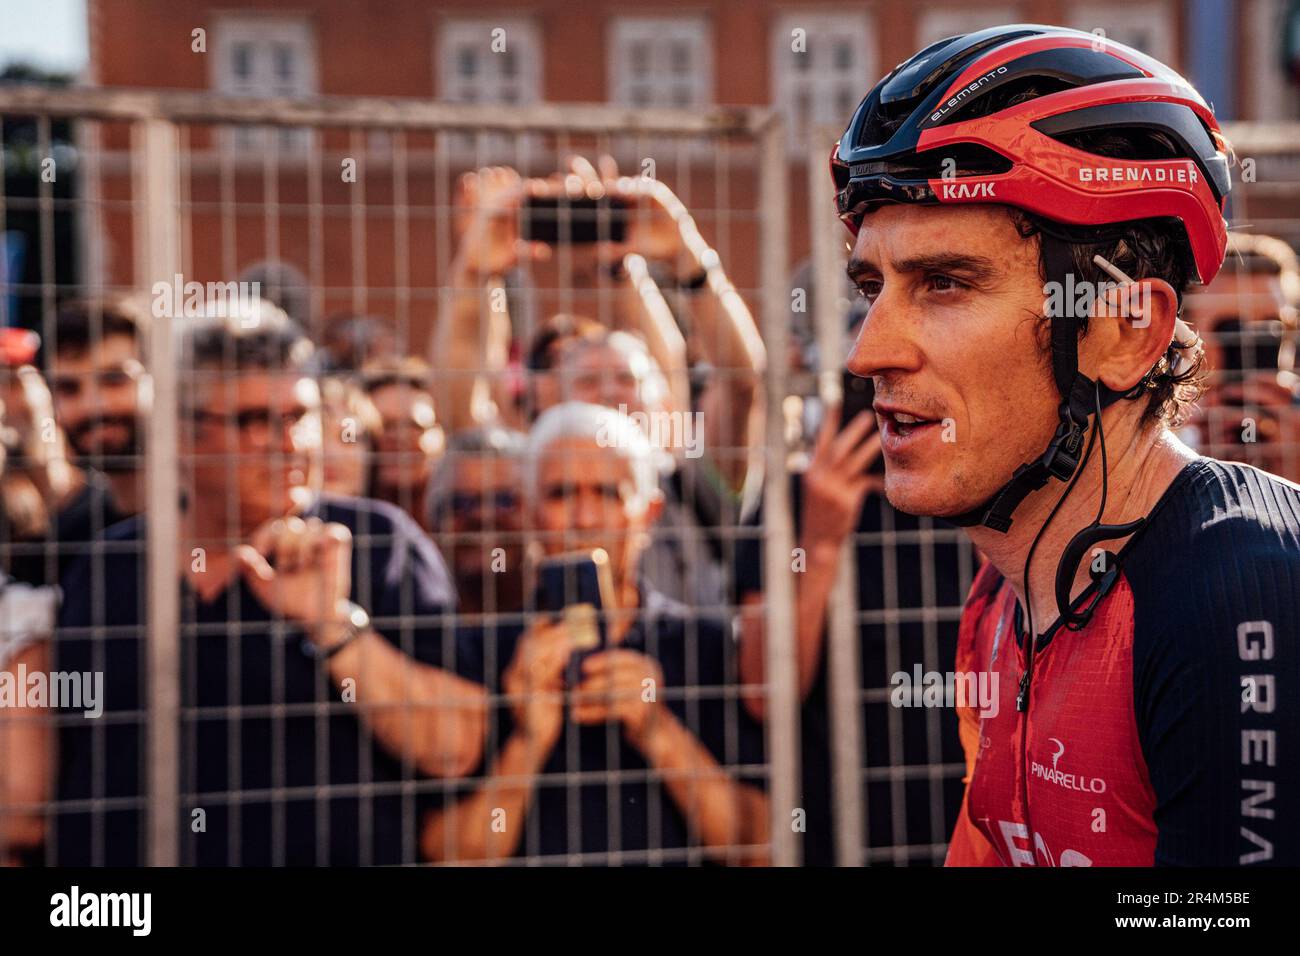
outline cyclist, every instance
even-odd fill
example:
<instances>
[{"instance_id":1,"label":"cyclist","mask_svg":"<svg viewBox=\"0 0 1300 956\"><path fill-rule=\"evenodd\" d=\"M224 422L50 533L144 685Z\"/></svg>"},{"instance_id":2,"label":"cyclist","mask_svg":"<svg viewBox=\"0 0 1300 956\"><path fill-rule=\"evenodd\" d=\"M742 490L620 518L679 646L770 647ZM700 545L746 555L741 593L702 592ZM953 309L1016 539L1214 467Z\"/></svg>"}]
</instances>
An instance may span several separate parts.
<instances>
[{"instance_id":1,"label":"cyclist","mask_svg":"<svg viewBox=\"0 0 1300 956\"><path fill-rule=\"evenodd\" d=\"M1204 363L1199 339L1179 317L1184 291L1193 280L1208 285L1224 261L1230 150L1203 98L1177 72L1137 51L1086 32L1017 24L940 40L898 66L861 102L831 159L839 213L855 236L847 272L871 306L847 366L874 381L890 503L912 514L942 516L962 526L988 560L972 586L959 631L958 672L987 672L994 699L958 708L969 781L946 861L954 865L1300 864L1300 769L1300 648L1300 487L1247 466L1198 457L1172 434L1199 393Z\"/></svg>"}]
</instances>

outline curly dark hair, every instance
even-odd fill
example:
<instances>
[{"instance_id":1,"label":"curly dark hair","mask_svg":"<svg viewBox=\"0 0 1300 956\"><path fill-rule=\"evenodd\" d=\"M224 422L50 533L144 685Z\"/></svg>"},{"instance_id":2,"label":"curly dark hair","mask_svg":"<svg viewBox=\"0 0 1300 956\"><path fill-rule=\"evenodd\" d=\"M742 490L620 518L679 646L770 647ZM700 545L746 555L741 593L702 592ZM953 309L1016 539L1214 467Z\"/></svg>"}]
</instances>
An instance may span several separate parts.
<instances>
[{"instance_id":1,"label":"curly dark hair","mask_svg":"<svg viewBox=\"0 0 1300 956\"><path fill-rule=\"evenodd\" d=\"M1157 278L1167 281L1177 294L1180 317L1184 293L1190 283L1189 269L1190 253L1181 224L1174 220L1155 218L1124 223L1118 234L1096 242L1068 242L1072 270L1080 281L1099 283L1114 281L1093 262L1093 256L1099 254L1134 279ZM1172 370L1179 351L1172 342L1170 347L1150 372L1126 397L1135 400L1145 397L1147 403L1141 419L1143 424L1158 421L1177 428L1186 421L1207 386L1208 368L1203 349L1194 354L1192 364L1177 375ZM1039 236L1056 225L1021 210L1008 207L1008 212L1020 235L1027 240ZM1045 362L1050 358L1049 319L1044 315L1041 328ZM1080 339L1089 329L1088 317L1083 316L1077 319ZM1040 278L1048 281L1046 257L1040 252Z\"/></svg>"}]
</instances>

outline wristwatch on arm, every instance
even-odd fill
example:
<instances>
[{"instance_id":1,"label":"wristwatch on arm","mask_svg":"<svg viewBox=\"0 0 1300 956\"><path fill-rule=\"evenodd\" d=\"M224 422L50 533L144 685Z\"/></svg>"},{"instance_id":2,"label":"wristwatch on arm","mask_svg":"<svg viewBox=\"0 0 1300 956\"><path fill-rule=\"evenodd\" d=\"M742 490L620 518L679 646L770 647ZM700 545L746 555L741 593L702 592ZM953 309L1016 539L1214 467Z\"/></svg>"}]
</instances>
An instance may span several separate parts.
<instances>
[{"instance_id":1,"label":"wristwatch on arm","mask_svg":"<svg viewBox=\"0 0 1300 956\"><path fill-rule=\"evenodd\" d=\"M310 638L303 643L304 654L326 660L334 656L354 641L363 633L371 628L371 617L365 609L353 602L347 600L342 633L330 643L323 646L318 645Z\"/></svg>"}]
</instances>

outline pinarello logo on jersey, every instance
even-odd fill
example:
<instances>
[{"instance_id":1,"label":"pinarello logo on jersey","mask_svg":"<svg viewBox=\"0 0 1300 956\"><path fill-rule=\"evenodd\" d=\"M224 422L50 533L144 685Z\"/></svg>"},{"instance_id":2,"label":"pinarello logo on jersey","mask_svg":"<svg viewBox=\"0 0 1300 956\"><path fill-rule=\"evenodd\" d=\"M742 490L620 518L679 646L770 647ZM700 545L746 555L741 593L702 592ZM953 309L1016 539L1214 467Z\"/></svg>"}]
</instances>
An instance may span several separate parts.
<instances>
[{"instance_id":1,"label":"pinarello logo on jersey","mask_svg":"<svg viewBox=\"0 0 1300 956\"><path fill-rule=\"evenodd\" d=\"M1031 774L1065 789L1086 793L1101 794L1106 792L1106 782L1100 777L1090 777L1060 769L1059 764L1066 748L1064 742L1056 738L1048 738L1054 746L1050 768L1036 761L1031 761Z\"/></svg>"}]
</instances>

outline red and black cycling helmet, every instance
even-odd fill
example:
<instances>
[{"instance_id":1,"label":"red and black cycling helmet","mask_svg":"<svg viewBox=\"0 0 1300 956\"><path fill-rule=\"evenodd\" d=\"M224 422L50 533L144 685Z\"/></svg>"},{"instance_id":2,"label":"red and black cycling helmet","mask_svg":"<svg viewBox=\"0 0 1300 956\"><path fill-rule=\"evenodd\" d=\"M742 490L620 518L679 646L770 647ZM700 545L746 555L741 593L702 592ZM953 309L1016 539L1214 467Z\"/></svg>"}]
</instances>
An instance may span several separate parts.
<instances>
[{"instance_id":1,"label":"red and black cycling helmet","mask_svg":"<svg viewBox=\"0 0 1300 956\"><path fill-rule=\"evenodd\" d=\"M1225 201L1230 188L1226 147L1211 108L1180 74L1143 53L1093 34L1052 26L1021 24L993 28L938 41L899 65L866 95L830 157L839 215L856 236L863 214L876 203L1000 203L1070 227L1099 227L1148 218L1175 217L1186 232L1194 274L1207 285L1222 265L1226 246ZM1070 142L1093 131L1160 133L1176 145L1177 154L1125 160L1096 155ZM1040 95L997 109L1021 89L1033 89Z\"/></svg>"},{"instance_id":2,"label":"red and black cycling helmet","mask_svg":"<svg viewBox=\"0 0 1300 956\"><path fill-rule=\"evenodd\" d=\"M878 203L994 203L1028 212L1039 230L1046 279L1061 283L1074 268L1071 243L1104 243L1121 235L1125 223L1156 219L1185 234L1189 272L1208 284L1223 264L1227 233L1223 212L1230 187L1227 148L1211 109L1183 77L1151 57L1100 36L1058 27L1019 23L940 40L896 67L862 100L830 158L839 216L856 236L864 215ZM1078 319L1069 314L1051 316L1051 365L1061 399L1058 428L1042 455L1020 466L994 495L977 507L947 519L959 525L982 525L1006 533L1019 502L1052 479L1069 481L1088 454L1082 445L1091 415L1124 396L1083 374L1078 367ZM1091 153L1088 142L1119 137L1134 159ZM1067 552L1115 535L1116 528L1098 525L1075 537ZM1061 561L1068 584L1079 562Z\"/></svg>"}]
</instances>

